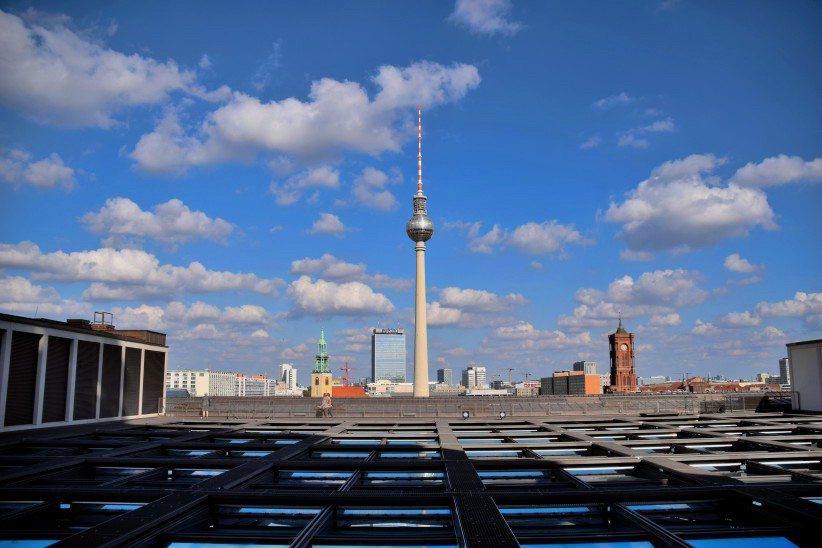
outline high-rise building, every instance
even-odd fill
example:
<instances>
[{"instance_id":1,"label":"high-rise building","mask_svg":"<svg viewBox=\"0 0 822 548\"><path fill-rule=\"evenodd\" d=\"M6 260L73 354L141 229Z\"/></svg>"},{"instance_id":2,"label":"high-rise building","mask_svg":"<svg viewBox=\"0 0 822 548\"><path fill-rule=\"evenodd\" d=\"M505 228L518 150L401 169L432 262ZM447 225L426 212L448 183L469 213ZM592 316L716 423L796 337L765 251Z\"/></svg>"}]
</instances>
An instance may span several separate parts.
<instances>
[{"instance_id":1,"label":"high-rise building","mask_svg":"<svg viewBox=\"0 0 822 548\"><path fill-rule=\"evenodd\" d=\"M636 373L634 343L634 333L629 333L624 329L620 315L617 331L609 335L610 353L610 388L612 392L636 393Z\"/></svg>"},{"instance_id":2,"label":"high-rise building","mask_svg":"<svg viewBox=\"0 0 822 548\"><path fill-rule=\"evenodd\" d=\"M261 375L253 376L246 376L242 374L236 374L234 379L235 383L235 396L269 396L269 379L265 376Z\"/></svg>"},{"instance_id":3,"label":"high-rise building","mask_svg":"<svg viewBox=\"0 0 822 548\"><path fill-rule=\"evenodd\" d=\"M384 379L397 383L406 383L406 342L404 330L398 327L397 329L372 329L371 370L373 382Z\"/></svg>"},{"instance_id":4,"label":"high-rise building","mask_svg":"<svg viewBox=\"0 0 822 548\"><path fill-rule=\"evenodd\" d=\"M573 364L573 371L582 371L586 375L596 375L596 362L592 361L578 361Z\"/></svg>"},{"instance_id":5,"label":"high-rise building","mask_svg":"<svg viewBox=\"0 0 822 548\"><path fill-rule=\"evenodd\" d=\"M297 388L297 371L292 364L285 363L280 365L278 369L278 379L285 384L289 392L296 392Z\"/></svg>"},{"instance_id":6,"label":"high-rise building","mask_svg":"<svg viewBox=\"0 0 822 548\"><path fill-rule=\"evenodd\" d=\"M442 368L437 370L437 381L439 384L443 384L448 386L452 385L452 369L448 368Z\"/></svg>"},{"instance_id":7,"label":"high-rise building","mask_svg":"<svg viewBox=\"0 0 822 548\"><path fill-rule=\"evenodd\" d=\"M324 337L324 328L321 332L321 336L318 342L314 368L311 374L311 397L322 397L327 393L331 393L332 375L328 363L328 356L326 344Z\"/></svg>"},{"instance_id":8,"label":"high-rise building","mask_svg":"<svg viewBox=\"0 0 822 548\"><path fill-rule=\"evenodd\" d=\"M486 379L486 367L469 367L462 371L462 385L468 388L487 388Z\"/></svg>"},{"instance_id":9,"label":"high-rise building","mask_svg":"<svg viewBox=\"0 0 822 548\"><path fill-rule=\"evenodd\" d=\"M790 384L789 362L789 358L783 358L779 360L780 384Z\"/></svg>"},{"instance_id":10,"label":"high-rise building","mask_svg":"<svg viewBox=\"0 0 822 548\"><path fill-rule=\"evenodd\" d=\"M406 231L410 239L415 242L416 264L415 311L414 385L414 397L429 397L428 374L427 329L425 277L425 243L433 236L434 226L427 213L427 199L422 190L421 147L421 107L418 107L418 189L413 198L413 217L407 222Z\"/></svg>"},{"instance_id":11,"label":"high-rise building","mask_svg":"<svg viewBox=\"0 0 822 548\"><path fill-rule=\"evenodd\" d=\"M581 370L567 371L554 372L551 377L542 377L540 383L540 394L545 395L595 395L601 393L600 376L596 374L588 374Z\"/></svg>"},{"instance_id":12,"label":"high-rise building","mask_svg":"<svg viewBox=\"0 0 822 548\"><path fill-rule=\"evenodd\" d=\"M214 396L237 396L237 386L234 373L205 370L169 370L166 374L165 388L186 389L191 397L201 397L205 395Z\"/></svg>"}]
</instances>

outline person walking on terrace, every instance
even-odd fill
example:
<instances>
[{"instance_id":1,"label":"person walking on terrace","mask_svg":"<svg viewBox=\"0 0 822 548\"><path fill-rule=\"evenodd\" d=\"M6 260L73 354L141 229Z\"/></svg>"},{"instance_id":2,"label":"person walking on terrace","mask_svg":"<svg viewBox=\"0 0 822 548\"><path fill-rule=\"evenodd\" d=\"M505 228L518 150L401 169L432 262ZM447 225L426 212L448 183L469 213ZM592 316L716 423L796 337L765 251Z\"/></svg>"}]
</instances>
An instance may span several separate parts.
<instances>
[{"instance_id":1,"label":"person walking on terrace","mask_svg":"<svg viewBox=\"0 0 822 548\"><path fill-rule=\"evenodd\" d=\"M210 399L207 393L202 397L201 404L202 417L208 417L209 415Z\"/></svg>"},{"instance_id":2,"label":"person walking on terrace","mask_svg":"<svg viewBox=\"0 0 822 548\"><path fill-rule=\"evenodd\" d=\"M331 412L332 405L330 393L325 393L321 404L320 408L322 412L322 416L325 417L334 416Z\"/></svg>"}]
</instances>

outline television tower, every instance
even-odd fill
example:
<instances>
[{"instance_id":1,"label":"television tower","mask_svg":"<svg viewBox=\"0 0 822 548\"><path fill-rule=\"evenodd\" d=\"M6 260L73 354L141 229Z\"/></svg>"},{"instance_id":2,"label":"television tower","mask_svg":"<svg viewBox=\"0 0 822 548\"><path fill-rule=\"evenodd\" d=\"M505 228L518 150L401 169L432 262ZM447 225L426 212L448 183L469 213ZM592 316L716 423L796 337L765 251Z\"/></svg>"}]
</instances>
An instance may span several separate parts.
<instances>
[{"instance_id":1,"label":"television tower","mask_svg":"<svg viewBox=\"0 0 822 548\"><path fill-rule=\"evenodd\" d=\"M410 239L415 242L416 262L415 317L414 384L414 397L429 397L428 374L427 330L425 276L425 243L433 236L434 226L427 213L426 198L422 191L421 118L421 106L418 106L418 188L416 193L413 197L413 216L407 223L406 232Z\"/></svg>"}]
</instances>

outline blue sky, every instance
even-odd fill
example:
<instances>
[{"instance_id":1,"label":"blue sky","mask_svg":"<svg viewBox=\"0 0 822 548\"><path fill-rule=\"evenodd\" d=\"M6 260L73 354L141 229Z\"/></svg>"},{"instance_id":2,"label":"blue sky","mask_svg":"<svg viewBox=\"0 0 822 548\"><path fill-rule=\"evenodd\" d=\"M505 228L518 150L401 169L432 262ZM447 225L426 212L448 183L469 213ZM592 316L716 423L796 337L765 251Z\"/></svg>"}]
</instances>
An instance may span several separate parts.
<instances>
[{"instance_id":1,"label":"blue sky","mask_svg":"<svg viewBox=\"0 0 822 548\"><path fill-rule=\"evenodd\" d=\"M403 233L415 187L416 105L423 105L423 178L436 231L427 251L430 369L480 364L499 374L506 366L538 376L587 358L607 367L607 334L616 327L618 312L637 337L639 375L723 374L736 378L776 370L786 342L818 338L822 332L822 259L820 207L822 200L822 6L813 2L512 2L489 0L478 2L281 2L211 3L2 2L0 17L0 310L25 316L90 317L94 310L113 311L117 327L148 328L169 333L170 366L272 374L280 362L293 362L306 382L321 325L326 331L332 367L348 361L362 377L370 371L370 327L412 326L414 245Z\"/></svg>"}]
</instances>

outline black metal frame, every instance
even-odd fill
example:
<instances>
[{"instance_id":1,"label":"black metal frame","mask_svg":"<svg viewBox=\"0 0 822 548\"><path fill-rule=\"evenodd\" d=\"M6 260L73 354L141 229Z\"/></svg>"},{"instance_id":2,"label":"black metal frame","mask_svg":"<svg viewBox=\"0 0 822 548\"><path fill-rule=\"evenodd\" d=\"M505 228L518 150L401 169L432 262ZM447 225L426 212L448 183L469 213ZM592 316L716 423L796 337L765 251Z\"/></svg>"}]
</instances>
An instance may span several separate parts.
<instances>
[{"instance_id":1,"label":"black metal frame","mask_svg":"<svg viewBox=\"0 0 822 548\"><path fill-rule=\"evenodd\" d=\"M351 545L517 547L524 543L646 540L657 546L689 546L688 539L767 535L784 537L801 546L812 545L822 523L822 506L802 497L822 498L822 416L752 413L655 417L580 417L437 419L291 419L241 421L158 419L54 428L0 434L0 501L40 501L0 515L0 539L56 538L59 546L161 546L171 542L278 542L300 548L330 543ZM279 537L264 529L228 533L191 528L214 518L220 505L318 508L302 528ZM451 528L363 528L355 530L337 527L340 508L448 508ZM506 507L575 507L587 505L603 513L604 522L624 525L600 530L566 527L523 531L509 525ZM674 530L654 520L654 514L629 507L643 503L679 504L693 501L713 501L724 510L715 524ZM59 504L84 502L143 503L141 507L84 528L72 524ZM368 472L438 471L443 481L376 486L363 484ZM281 470L351 472L336 484L283 482ZM487 471L514 472L545 470L545 482L484 481L480 474ZM517 449L518 458L470 458L466 451L492 451ZM539 456L538 450L586 447L588 455ZM412 453L421 451L436 452L437 458L380 458L386 453ZM697 467L742 462L746 467L725 473ZM177 474L190 469L225 471L204 479ZM317 451L362 454L363 458L319 458ZM391 440L434 439L434 443L387 444ZM736 509L756 519L734 523ZM127 468L148 470L131 474L106 474ZM192 457L174 453L189 450L209 452ZM670 452L648 452L644 447L671 447ZM265 452L264 456L233 456L240 452ZM714 445L706 450L686 446Z\"/></svg>"}]
</instances>

